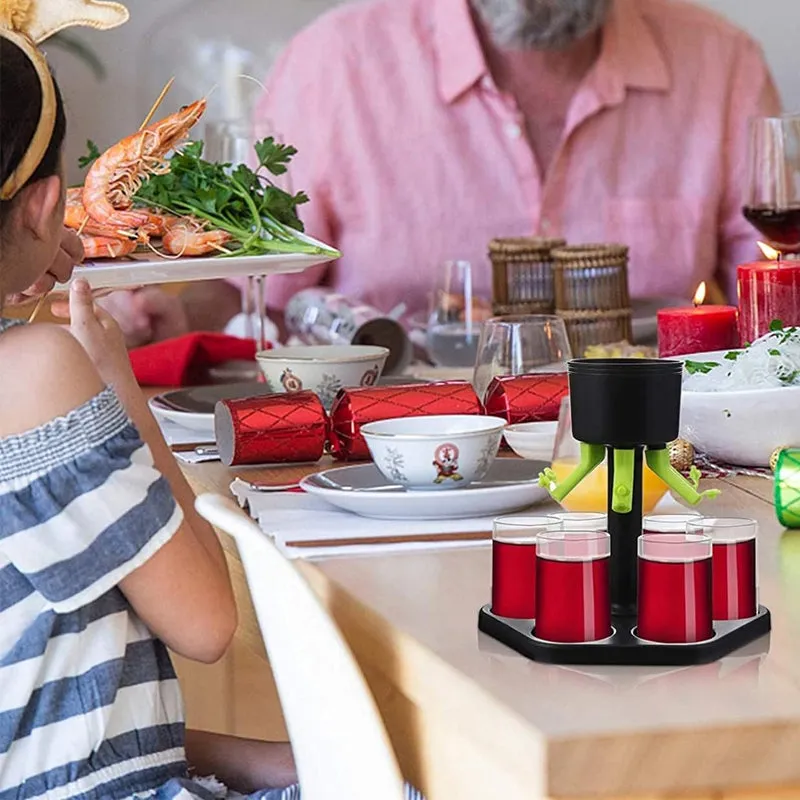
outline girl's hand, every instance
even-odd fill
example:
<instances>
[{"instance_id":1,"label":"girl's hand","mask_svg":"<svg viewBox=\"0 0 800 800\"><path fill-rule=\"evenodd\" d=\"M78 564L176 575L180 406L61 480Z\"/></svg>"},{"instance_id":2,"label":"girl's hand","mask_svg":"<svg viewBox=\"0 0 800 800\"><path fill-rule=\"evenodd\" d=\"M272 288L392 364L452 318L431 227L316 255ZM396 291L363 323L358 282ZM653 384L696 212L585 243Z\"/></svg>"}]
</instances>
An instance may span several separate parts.
<instances>
[{"instance_id":1,"label":"girl's hand","mask_svg":"<svg viewBox=\"0 0 800 800\"><path fill-rule=\"evenodd\" d=\"M53 262L47 270L34 285L24 292L6 299L11 304L17 304L27 302L33 298L37 298L51 291L57 283L65 283L70 279L74 267L82 262L84 258L84 252L82 243L76 232L64 226L62 233L60 247Z\"/></svg>"},{"instance_id":2,"label":"girl's hand","mask_svg":"<svg viewBox=\"0 0 800 800\"><path fill-rule=\"evenodd\" d=\"M63 303L54 304L52 310L55 316L70 318L70 332L78 340L94 363L103 381L115 388L135 382L123 335L113 317L95 304L89 284L84 279L74 280L70 288L69 306Z\"/></svg>"}]
</instances>

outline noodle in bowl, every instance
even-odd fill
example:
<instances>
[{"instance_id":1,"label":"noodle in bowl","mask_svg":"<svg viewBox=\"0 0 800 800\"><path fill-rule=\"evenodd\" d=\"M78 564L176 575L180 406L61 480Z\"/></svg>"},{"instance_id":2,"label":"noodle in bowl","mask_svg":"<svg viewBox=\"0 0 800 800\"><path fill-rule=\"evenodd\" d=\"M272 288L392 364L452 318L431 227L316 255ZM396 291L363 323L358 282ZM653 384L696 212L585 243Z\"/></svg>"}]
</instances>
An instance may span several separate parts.
<instances>
[{"instance_id":1,"label":"noodle in bowl","mask_svg":"<svg viewBox=\"0 0 800 800\"><path fill-rule=\"evenodd\" d=\"M757 341L735 358L727 350L683 356L681 360L697 365L720 364L706 372L684 373L681 413L681 436L714 460L742 466L768 467L771 455L777 447L800 446L800 336L794 336L784 342L780 334L771 334Z\"/></svg>"}]
</instances>

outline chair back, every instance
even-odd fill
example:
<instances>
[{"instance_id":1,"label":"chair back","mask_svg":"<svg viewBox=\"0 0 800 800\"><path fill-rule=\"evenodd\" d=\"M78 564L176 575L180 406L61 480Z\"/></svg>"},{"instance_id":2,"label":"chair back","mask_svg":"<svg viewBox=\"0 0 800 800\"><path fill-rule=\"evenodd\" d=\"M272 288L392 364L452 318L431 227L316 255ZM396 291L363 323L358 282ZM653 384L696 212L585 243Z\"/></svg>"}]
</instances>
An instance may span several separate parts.
<instances>
[{"instance_id":1,"label":"chair back","mask_svg":"<svg viewBox=\"0 0 800 800\"><path fill-rule=\"evenodd\" d=\"M213 526L233 536L238 545L261 632L273 671L293 749L304 800L328 800L339 797L354 800L402 800L404 793L402 778L384 725L364 677L338 628L302 576L259 527L231 501L218 495L204 494L196 500L197 511Z\"/></svg>"}]
</instances>

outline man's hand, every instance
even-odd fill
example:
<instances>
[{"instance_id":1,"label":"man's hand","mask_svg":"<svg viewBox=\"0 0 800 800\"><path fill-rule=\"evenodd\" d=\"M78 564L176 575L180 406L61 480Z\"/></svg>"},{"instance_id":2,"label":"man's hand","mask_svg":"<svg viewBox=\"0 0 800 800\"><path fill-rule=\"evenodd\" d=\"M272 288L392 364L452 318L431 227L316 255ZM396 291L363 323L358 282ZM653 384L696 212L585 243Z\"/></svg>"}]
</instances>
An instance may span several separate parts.
<instances>
[{"instance_id":1,"label":"man's hand","mask_svg":"<svg viewBox=\"0 0 800 800\"><path fill-rule=\"evenodd\" d=\"M116 292L98 301L98 305L105 309L117 322L122 330L128 348L136 347L182 335L190 331L184 306L180 298L166 293L155 287L147 287L136 291Z\"/></svg>"},{"instance_id":2,"label":"man's hand","mask_svg":"<svg viewBox=\"0 0 800 800\"><path fill-rule=\"evenodd\" d=\"M17 304L24 303L46 294L52 290L57 283L65 283L70 279L74 267L83 261L84 255L83 246L79 237L74 230L64 227L62 233L60 247L53 262L45 273L34 285L24 292L6 299L11 304Z\"/></svg>"}]
</instances>

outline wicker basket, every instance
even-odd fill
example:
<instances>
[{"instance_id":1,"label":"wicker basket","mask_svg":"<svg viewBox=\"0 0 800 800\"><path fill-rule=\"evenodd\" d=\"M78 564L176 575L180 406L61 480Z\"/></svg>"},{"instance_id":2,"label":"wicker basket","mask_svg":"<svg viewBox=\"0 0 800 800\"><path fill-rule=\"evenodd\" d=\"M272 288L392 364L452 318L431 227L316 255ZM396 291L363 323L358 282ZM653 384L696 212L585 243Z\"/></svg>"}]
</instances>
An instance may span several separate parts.
<instances>
[{"instance_id":1,"label":"wicker basket","mask_svg":"<svg viewBox=\"0 0 800 800\"><path fill-rule=\"evenodd\" d=\"M582 357L590 346L631 340L631 310L628 285L628 248L621 245L585 245L559 248L553 251L555 311L565 322L574 356Z\"/></svg>"},{"instance_id":2,"label":"wicker basket","mask_svg":"<svg viewBox=\"0 0 800 800\"><path fill-rule=\"evenodd\" d=\"M489 254L493 270L493 311L496 316L505 316L523 314L552 314L554 309L553 266L551 254L554 248L563 247L567 242L558 239L520 238L494 239L489 245Z\"/></svg>"}]
</instances>

